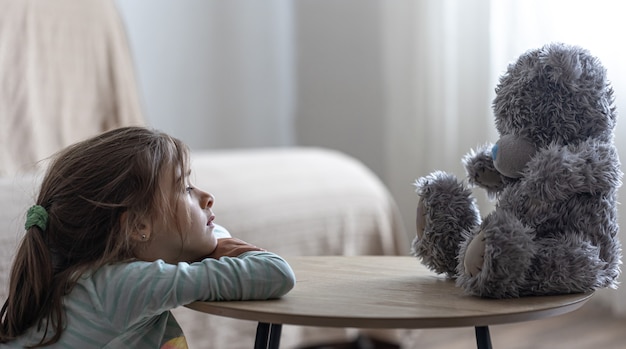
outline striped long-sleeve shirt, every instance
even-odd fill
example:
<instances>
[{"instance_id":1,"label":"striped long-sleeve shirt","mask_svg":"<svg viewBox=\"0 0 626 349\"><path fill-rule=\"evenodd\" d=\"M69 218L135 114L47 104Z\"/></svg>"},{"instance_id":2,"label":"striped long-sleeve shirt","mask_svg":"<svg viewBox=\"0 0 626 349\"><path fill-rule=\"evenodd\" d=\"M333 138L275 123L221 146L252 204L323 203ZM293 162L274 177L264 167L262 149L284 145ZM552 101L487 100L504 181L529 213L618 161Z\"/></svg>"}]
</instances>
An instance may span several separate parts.
<instances>
[{"instance_id":1,"label":"striped long-sleeve shirt","mask_svg":"<svg viewBox=\"0 0 626 349\"><path fill-rule=\"evenodd\" d=\"M168 310L198 300L216 301L223 300L257 300L281 297L292 289L295 284L295 277L291 268L281 257L269 252L247 252L237 257L223 257L218 260L208 258L200 262L192 263L168 264L162 261L121 263L105 266L81 278L71 292L63 299L67 318L67 325L59 342L50 348L187 348L181 328ZM33 329L18 340L5 344L0 344L0 348L19 348L39 342L43 334Z\"/></svg>"}]
</instances>

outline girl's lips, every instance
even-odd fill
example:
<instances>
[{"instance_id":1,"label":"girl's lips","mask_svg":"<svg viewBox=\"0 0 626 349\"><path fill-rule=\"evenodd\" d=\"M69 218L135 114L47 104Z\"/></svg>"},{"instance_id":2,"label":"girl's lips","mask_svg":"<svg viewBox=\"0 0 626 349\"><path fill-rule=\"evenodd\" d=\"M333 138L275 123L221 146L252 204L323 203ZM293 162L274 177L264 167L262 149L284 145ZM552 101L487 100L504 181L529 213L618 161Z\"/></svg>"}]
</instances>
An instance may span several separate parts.
<instances>
[{"instance_id":1,"label":"girl's lips","mask_svg":"<svg viewBox=\"0 0 626 349\"><path fill-rule=\"evenodd\" d=\"M207 226L211 226L214 224L212 223L215 218L215 216L213 215L211 216L210 216L207 222Z\"/></svg>"}]
</instances>

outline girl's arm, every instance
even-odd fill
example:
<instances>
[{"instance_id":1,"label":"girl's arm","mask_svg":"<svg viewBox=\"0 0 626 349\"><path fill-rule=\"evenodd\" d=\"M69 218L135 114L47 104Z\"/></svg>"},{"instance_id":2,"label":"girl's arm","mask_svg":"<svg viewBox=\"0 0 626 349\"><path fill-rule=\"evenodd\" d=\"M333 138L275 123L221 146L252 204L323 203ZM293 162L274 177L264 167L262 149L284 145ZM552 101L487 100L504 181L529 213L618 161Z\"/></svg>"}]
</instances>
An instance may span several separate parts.
<instances>
[{"instance_id":1,"label":"girl's arm","mask_svg":"<svg viewBox=\"0 0 626 349\"><path fill-rule=\"evenodd\" d=\"M148 262L136 262L106 266L95 272L91 278L83 281L91 280L92 284L86 286L93 289L101 309L96 309L112 315L114 324L121 327L128 326L143 318L153 316L174 308L198 300L215 301L260 300L282 297L295 286L295 276L289 264L278 255L263 251L248 251L236 257L223 257L219 259L207 258L199 262L191 263L168 264L162 261Z\"/></svg>"}]
</instances>

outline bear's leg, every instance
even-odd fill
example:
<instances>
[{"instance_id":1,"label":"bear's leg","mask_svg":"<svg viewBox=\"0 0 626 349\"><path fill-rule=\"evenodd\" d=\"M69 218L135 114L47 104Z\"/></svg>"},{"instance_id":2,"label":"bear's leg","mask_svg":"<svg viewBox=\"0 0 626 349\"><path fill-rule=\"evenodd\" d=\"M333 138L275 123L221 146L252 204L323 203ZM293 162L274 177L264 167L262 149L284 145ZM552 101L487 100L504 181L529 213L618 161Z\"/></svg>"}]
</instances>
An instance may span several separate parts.
<instances>
[{"instance_id":1,"label":"bear's leg","mask_svg":"<svg viewBox=\"0 0 626 349\"><path fill-rule=\"evenodd\" d=\"M479 230L479 233L471 239L465 253L465 257L463 258L464 272L469 274L471 276L477 275L482 270L484 262L485 241L484 232Z\"/></svg>"},{"instance_id":2,"label":"bear's leg","mask_svg":"<svg viewBox=\"0 0 626 349\"><path fill-rule=\"evenodd\" d=\"M537 241L536 254L531 270L528 274L527 286L523 295L543 295L582 292L586 292L612 284L616 276L609 262L602 260L600 248L589 241L583 234L572 232L559 232L557 236Z\"/></svg>"},{"instance_id":3,"label":"bear's leg","mask_svg":"<svg viewBox=\"0 0 626 349\"><path fill-rule=\"evenodd\" d=\"M451 277L455 276L458 262L457 258L461 242L466 239L470 231L480 223L480 217L470 190L464 187L454 175L441 172L436 172L416 180L416 191L419 197L416 222L417 230L417 235L413 241L412 248L412 253L421 259L423 264L438 273L444 273Z\"/></svg>"},{"instance_id":4,"label":"bear's leg","mask_svg":"<svg viewBox=\"0 0 626 349\"><path fill-rule=\"evenodd\" d=\"M463 288L467 293L479 296L495 298L501 298L518 297L527 284L526 276L536 254L537 248L534 238L534 231L521 223L514 215L500 209L496 210L487 216L472 238L462 243L459 253L460 259L457 285Z\"/></svg>"}]
</instances>

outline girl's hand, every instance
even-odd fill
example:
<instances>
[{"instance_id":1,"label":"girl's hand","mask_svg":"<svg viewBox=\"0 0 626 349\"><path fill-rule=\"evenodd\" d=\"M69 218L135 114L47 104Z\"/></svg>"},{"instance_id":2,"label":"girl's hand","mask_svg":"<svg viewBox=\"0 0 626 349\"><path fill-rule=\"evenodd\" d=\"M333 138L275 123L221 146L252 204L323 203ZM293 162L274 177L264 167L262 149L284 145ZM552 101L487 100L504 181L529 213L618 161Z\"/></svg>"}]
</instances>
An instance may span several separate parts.
<instances>
[{"instance_id":1,"label":"girl's hand","mask_svg":"<svg viewBox=\"0 0 626 349\"><path fill-rule=\"evenodd\" d=\"M216 248L208 257L211 258L218 259L225 256L230 257L236 257L245 252L254 251L265 251L264 249L257 247L239 239L235 238L223 238L218 240L218 244Z\"/></svg>"}]
</instances>

